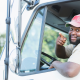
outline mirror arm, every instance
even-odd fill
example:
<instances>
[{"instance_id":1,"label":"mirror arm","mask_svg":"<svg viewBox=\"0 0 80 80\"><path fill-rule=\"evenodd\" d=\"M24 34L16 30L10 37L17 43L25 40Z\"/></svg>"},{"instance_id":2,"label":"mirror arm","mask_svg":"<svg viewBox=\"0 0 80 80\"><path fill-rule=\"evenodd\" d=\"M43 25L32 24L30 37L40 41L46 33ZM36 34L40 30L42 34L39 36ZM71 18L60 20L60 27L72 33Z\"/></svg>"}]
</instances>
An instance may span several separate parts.
<instances>
[{"instance_id":1,"label":"mirror arm","mask_svg":"<svg viewBox=\"0 0 80 80\"><path fill-rule=\"evenodd\" d=\"M33 0L32 2L25 0L24 1L26 2L30 5L34 4L33 3Z\"/></svg>"},{"instance_id":2,"label":"mirror arm","mask_svg":"<svg viewBox=\"0 0 80 80\"><path fill-rule=\"evenodd\" d=\"M21 50L21 47L16 47L20 50Z\"/></svg>"},{"instance_id":3,"label":"mirror arm","mask_svg":"<svg viewBox=\"0 0 80 80\"><path fill-rule=\"evenodd\" d=\"M7 65L9 65L9 58L5 58L4 63Z\"/></svg>"},{"instance_id":4,"label":"mirror arm","mask_svg":"<svg viewBox=\"0 0 80 80\"><path fill-rule=\"evenodd\" d=\"M28 4L26 8L27 10L31 10L32 9L38 4L40 0L29 0L31 1L23 0L28 3Z\"/></svg>"}]
</instances>

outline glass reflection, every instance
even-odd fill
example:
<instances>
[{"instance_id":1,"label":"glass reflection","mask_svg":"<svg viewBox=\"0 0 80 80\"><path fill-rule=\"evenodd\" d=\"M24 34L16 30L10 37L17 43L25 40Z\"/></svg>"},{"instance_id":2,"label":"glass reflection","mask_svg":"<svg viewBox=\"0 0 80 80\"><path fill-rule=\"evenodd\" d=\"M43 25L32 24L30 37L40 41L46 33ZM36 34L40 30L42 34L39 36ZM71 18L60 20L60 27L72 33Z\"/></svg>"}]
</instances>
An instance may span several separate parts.
<instances>
[{"instance_id":1,"label":"glass reflection","mask_svg":"<svg viewBox=\"0 0 80 80\"><path fill-rule=\"evenodd\" d=\"M42 21L43 13L44 9L40 9L42 10L39 10L34 19L29 30L28 34L27 34L24 42L22 48L21 52L22 58L21 71L22 72L31 72L36 70L37 61L37 57L39 48L39 44L41 29Z\"/></svg>"}]
</instances>

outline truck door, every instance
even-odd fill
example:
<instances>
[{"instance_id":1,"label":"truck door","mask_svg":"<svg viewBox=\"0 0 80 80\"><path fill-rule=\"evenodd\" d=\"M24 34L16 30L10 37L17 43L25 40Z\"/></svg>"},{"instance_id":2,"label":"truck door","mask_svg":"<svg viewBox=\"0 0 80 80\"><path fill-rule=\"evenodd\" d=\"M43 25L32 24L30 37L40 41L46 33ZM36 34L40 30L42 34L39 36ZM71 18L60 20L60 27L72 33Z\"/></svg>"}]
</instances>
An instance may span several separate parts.
<instances>
[{"instance_id":1,"label":"truck door","mask_svg":"<svg viewBox=\"0 0 80 80\"><path fill-rule=\"evenodd\" d=\"M20 72L18 74L21 79L26 80L26 79L29 80L55 80L53 79L58 80L78 80L80 79L79 75L78 77L71 78L67 78L61 75L58 71L53 68L54 69L48 69L51 63L56 59L62 62L67 62L67 59L62 59L58 58L55 54L55 48L56 40L59 35L59 33L62 33L67 39L67 40L64 46L68 45L69 44L68 35L69 28L67 28L65 27L65 23L70 21L73 16L80 13L80 1L75 1L77 0L72 1L68 1L66 0L66 1L45 3L41 5L37 8L36 8L32 14L31 19L26 27L23 35L21 41L22 41L21 44L21 65ZM20 76L24 76L22 77Z\"/></svg>"}]
</instances>

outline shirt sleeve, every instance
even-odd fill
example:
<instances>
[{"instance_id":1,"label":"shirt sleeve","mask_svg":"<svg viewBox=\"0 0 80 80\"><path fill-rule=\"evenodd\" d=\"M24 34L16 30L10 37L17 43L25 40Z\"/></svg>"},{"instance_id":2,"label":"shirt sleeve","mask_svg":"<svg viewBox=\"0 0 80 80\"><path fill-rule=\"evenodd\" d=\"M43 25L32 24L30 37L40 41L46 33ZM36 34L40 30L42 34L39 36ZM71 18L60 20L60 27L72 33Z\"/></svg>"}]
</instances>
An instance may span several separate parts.
<instances>
[{"instance_id":1,"label":"shirt sleeve","mask_svg":"<svg viewBox=\"0 0 80 80\"><path fill-rule=\"evenodd\" d=\"M69 57L68 62L73 62L79 64L80 64L80 48L79 50L80 46L79 44L79 46L75 48L72 52L72 55Z\"/></svg>"},{"instance_id":2,"label":"shirt sleeve","mask_svg":"<svg viewBox=\"0 0 80 80\"><path fill-rule=\"evenodd\" d=\"M80 64L80 50L75 51L73 54L72 54L68 60L68 62L73 62L79 64Z\"/></svg>"},{"instance_id":3,"label":"shirt sleeve","mask_svg":"<svg viewBox=\"0 0 80 80\"><path fill-rule=\"evenodd\" d=\"M65 51L67 56L70 57L72 54L72 52L74 48L73 44L71 44L66 46L65 47Z\"/></svg>"}]
</instances>

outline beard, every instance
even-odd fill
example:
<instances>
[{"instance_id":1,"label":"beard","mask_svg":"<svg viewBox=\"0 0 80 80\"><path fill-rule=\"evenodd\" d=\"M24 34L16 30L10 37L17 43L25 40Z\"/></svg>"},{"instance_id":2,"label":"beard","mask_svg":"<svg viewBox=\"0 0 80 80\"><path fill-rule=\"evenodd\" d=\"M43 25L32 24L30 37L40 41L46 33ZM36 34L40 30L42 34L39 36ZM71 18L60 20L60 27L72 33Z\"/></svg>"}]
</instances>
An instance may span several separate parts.
<instances>
[{"instance_id":1,"label":"beard","mask_svg":"<svg viewBox=\"0 0 80 80\"><path fill-rule=\"evenodd\" d=\"M70 43L76 45L78 45L80 42L80 37L77 37L76 41L74 42L71 41L71 36L70 34L69 39Z\"/></svg>"}]
</instances>

